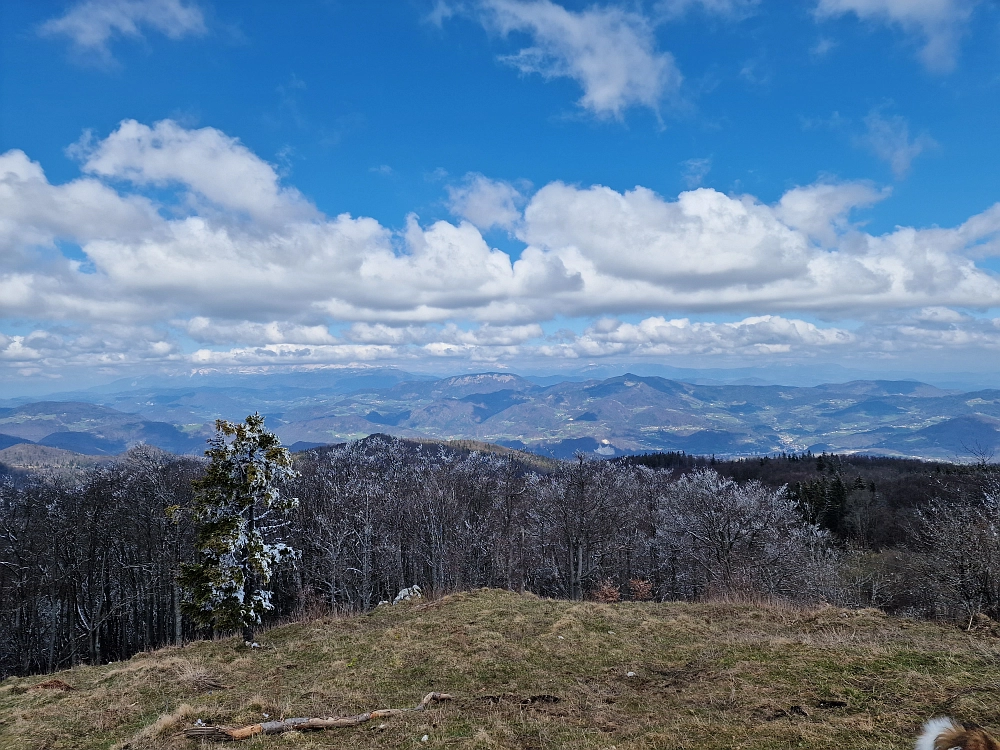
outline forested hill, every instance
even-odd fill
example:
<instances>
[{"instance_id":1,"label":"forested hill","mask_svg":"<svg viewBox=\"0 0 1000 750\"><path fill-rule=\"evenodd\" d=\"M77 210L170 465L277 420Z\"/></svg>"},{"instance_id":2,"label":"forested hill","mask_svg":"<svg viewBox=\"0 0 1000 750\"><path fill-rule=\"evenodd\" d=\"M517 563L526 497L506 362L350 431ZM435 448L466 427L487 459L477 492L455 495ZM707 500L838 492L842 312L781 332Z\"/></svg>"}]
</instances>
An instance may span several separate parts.
<instances>
[{"instance_id":1,"label":"forested hill","mask_svg":"<svg viewBox=\"0 0 1000 750\"><path fill-rule=\"evenodd\" d=\"M723 462L679 454L612 460L546 461L510 450L474 450L485 446L420 443L380 436L296 455L298 474L280 489L299 504L280 534L302 556L273 579L275 620L316 612L367 611L412 583L436 592L492 587L569 599L695 600L717 594L881 607L884 611L966 621L978 613L1000 620L1000 585L994 571L1000 555L1000 478L992 464L961 466L882 459L805 455ZM101 663L203 634L181 611L177 573L195 557L192 482L204 474L206 462L139 446L116 458L46 477L27 472L0 486L0 675L45 672L82 663Z\"/></svg>"},{"instance_id":2,"label":"forested hill","mask_svg":"<svg viewBox=\"0 0 1000 750\"><path fill-rule=\"evenodd\" d=\"M601 380L542 382L507 373L486 373L428 380L396 371L385 375L330 371L284 382L271 377L245 378L228 388L188 381L181 386L122 383L119 390L105 389L68 394L47 402L7 404L0 412L0 449L19 441L95 455L115 455L140 441L178 453L200 453L217 417L236 421L258 410L287 446L303 448L355 439L379 432L414 439L485 441L556 458L571 458L579 451L604 458L659 450L722 456L769 455L784 452L827 452L914 457L950 461L970 460L976 450L1000 451L1000 390L959 393L912 381L861 381L813 386L691 384L657 377L626 375Z\"/></svg>"}]
</instances>

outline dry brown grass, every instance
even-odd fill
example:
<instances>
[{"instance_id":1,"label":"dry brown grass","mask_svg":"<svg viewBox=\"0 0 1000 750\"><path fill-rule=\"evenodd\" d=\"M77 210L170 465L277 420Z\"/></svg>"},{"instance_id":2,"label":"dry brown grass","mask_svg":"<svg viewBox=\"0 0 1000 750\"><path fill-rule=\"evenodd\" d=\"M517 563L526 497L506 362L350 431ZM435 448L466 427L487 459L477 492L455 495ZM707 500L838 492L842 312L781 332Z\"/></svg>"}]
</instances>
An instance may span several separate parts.
<instances>
[{"instance_id":1,"label":"dry brown grass","mask_svg":"<svg viewBox=\"0 0 1000 750\"><path fill-rule=\"evenodd\" d=\"M260 748L574 748L593 750L783 748L907 748L925 718L940 712L1000 728L1000 640L987 628L972 631L889 617L874 610L802 609L774 603L711 602L696 604L561 602L496 591L480 591L380 609L363 617L318 619L274 629L263 636L264 649L250 651L236 640L197 643L138 656L124 664L77 668L56 675L76 690L24 690L41 678L10 679L0 685L0 749L35 750L65 748L197 748L177 733L195 720L241 726L271 717L348 715L375 708L411 706L432 689L453 693L457 699L428 711L349 729L257 739L246 746Z\"/></svg>"}]
</instances>

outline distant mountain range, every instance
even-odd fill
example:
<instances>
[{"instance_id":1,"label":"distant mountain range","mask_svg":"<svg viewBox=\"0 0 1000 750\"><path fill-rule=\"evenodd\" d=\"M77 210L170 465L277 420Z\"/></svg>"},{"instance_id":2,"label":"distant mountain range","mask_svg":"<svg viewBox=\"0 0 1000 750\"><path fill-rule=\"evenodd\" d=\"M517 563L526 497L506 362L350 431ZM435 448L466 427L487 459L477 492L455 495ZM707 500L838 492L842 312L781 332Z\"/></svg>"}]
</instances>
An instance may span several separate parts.
<instances>
[{"instance_id":1,"label":"distant mountain range","mask_svg":"<svg viewBox=\"0 0 1000 750\"><path fill-rule=\"evenodd\" d=\"M0 450L19 444L31 443L87 455L114 455L122 452L132 445L143 442L155 445L175 453L188 453L202 450L203 438L190 436L173 424L145 419L138 415L97 404L68 401L42 401L11 408L0 408Z\"/></svg>"},{"instance_id":2,"label":"distant mountain range","mask_svg":"<svg viewBox=\"0 0 1000 750\"><path fill-rule=\"evenodd\" d=\"M112 455L142 441L176 453L201 453L218 417L236 421L258 410L286 444L297 450L383 432L403 437L486 441L558 458L571 458L577 451L606 457L653 450L734 456L810 450L960 460L1000 450L1000 390L952 391L913 381L868 380L808 387L737 384L694 384L658 377L628 374L602 379L552 382L505 373L487 373L430 379L390 368L304 372L291 376L240 376L224 382L162 383L134 381L0 409L0 450L19 443L31 443L93 455Z\"/></svg>"}]
</instances>

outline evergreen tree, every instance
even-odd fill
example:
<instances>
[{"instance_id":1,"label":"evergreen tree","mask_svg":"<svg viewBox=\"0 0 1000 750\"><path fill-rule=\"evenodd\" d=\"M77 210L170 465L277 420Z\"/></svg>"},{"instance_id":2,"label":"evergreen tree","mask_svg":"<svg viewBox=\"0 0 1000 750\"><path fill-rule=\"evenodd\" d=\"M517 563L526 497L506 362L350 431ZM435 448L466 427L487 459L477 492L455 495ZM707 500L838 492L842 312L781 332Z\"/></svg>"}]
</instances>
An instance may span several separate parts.
<instances>
[{"instance_id":1,"label":"evergreen tree","mask_svg":"<svg viewBox=\"0 0 1000 750\"><path fill-rule=\"evenodd\" d=\"M297 498L281 496L277 483L297 475L291 464L291 456L275 435L264 428L264 417L255 413L239 424L217 419L215 436L208 441L210 447L205 453L211 460L203 478L194 481L197 563L183 565L178 579L185 591L184 610L198 625L220 629L242 629L245 641L253 642L254 628L271 606L269 584L274 568L297 557L297 551L277 539L278 531L287 524L285 515L297 506Z\"/></svg>"},{"instance_id":2,"label":"evergreen tree","mask_svg":"<svg viewBox=\"0 0 1000 750\"><path fill-rule=\"evenodd\" d=\"M836 535L843 537L845 530L845 520L847 512L847 505L848 489L838 472L830 484L827 493L822 525Z\"/></svg>"}]
</instances>

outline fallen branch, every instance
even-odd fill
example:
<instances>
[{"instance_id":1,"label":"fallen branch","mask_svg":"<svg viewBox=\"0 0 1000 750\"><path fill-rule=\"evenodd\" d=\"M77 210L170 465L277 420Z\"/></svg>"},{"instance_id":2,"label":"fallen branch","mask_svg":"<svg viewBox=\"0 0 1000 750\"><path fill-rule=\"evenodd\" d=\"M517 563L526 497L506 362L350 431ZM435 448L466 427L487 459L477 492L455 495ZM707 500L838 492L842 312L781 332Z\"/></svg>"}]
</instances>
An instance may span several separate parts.
<instances>
[{"instance_id":1,"label":"fallen branch","mask_svg":"<svg viewBox=\"0 0 1000 750\"><path fill-rule=\"evenodd\" d=\"M273 735L293 731L305 731L357 726L373 719L380 719L407 713L423 711L432 703L452 700L452 695L444 693L432 692L426 695L414 708L394 709L382 709L347 717L323 718L292 718L279 721L272 721L235 728L216 726L195 726L184 729L184 736L188 738L221 742L247 739L257 735Z\"/></svg>"}]
</instances>

